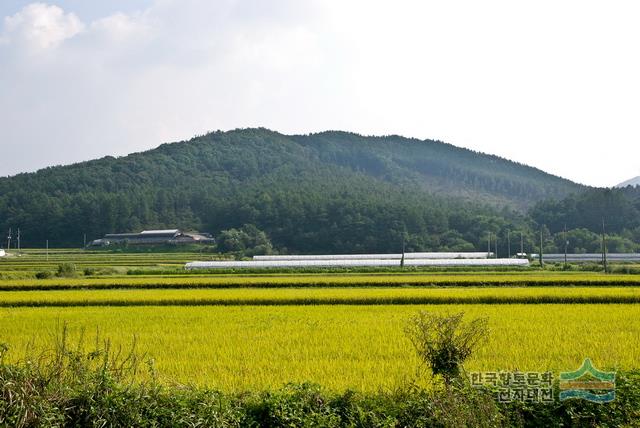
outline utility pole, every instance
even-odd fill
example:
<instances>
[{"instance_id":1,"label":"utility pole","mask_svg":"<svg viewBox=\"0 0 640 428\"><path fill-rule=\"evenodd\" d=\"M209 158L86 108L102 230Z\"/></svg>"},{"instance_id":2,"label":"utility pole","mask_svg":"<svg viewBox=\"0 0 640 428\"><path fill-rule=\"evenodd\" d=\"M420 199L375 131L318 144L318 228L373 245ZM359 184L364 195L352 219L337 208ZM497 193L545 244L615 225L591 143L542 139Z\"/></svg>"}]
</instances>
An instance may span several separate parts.
<instances>
[{"instance_id":1,"label":"utility pole","mask_svg":"<svg viewBox=\"0 0 640 428\"><path fill-rule=\"evenodd\" d=\"M491 257L490 256L491 250L491 232L489 232L488 235L488 243L487 258Z\"/></svg>"},{"instance_id":2,"label":"utility pole","mask_svg":"<svg viewBox=\"0 0 640 428\"><path fill-rule=\"evenodd\" d=\"M402 246L402 254L401 261L400 265L403 270L405 263L405 238L403 233Z\"/></svg>"},{"instance_id":3,"label":"utility pole","mask_svg":"<svg viewBox=\"0 0 640 428\"><path fill-rule=\"evenodd\" d=\"M18 254L20 254L21 244L21 233L19 227L17 230L17 250Z\"/></svg>"},{"instance_id":4,"label":"utility pole","mask_svg":"<svg viewBox=\"0 0 640 428\"><path fill-rule=\"evenodd\" d=\"M524 254L524 242L523 233L522 230L520 234L521 236L521 254Z\"/></svg>"},{"instance_id":5,"label":"utility pole","mask_svg":"<svg viewBox=\"0 0 640 428\"><path fill-rule=\"evenodd\" d=\"M12 230L10 227L9 230L7 240L7 250L10 250L11 241L12 237Z\"/></svg>"},{"instance_id":6,"label":"utility pole","mask_svg":"<svg viewBox=\"0 0 640 428\"><path fill-rule=\"evenodd\" d=\"M495 237L495 243L494 241L495 247L494 245L495 250L495 254L494 258L498 259L498 235L496 232Z\"/></svg>"},{"instance_id":7,"label":"utility pole","mask_svg":"<svg viewBox=\"0 0 640 428\"><path fill-rule=\"evenodd\" d=\"M544 267L543 254L543 230L541 227L540 232L540 253L539 255L540 267Z\"/></svg>"},{"instance_id":8,"label":"utility pole","mask_svg":"<svg viewBox=\"0 0 640 428\"><path fill-rule=\"evenodd\" d=\"M564 248L564 267L566 271L568 265L567 262L568 242L566 235L567 234L566 225L567 224L565 224L563 232Z\"/></svg>"},{"instance_id":9,"label":"utility pole","mask_svg":"<svg viewBox=\"0 0 640 428\"><path fill-rule=\"evenodd\" d=\"M511 251L510 234L510 230L507 230L507 235L508 253L508 258L511 258Z\"/></svg>"},{"instance_id":10,"label":"utility pole","mask_svg":"<svg viewBox=\"0 0 640 428\"><path fill-rule=\"evenodd\" d=\"M607 257L606 239L605 224L604 217L602 220L602 256L604 271L606 273L608 272Z\"/></svg>"},{"instance_id":11,"label":"utility pole","mask_svg":"<svg viewBox=\"0 0 640 428\"><path fill-rule=\"evenodd\" d=\"M84 233L83 238L84 236L83 244L83 248L86 248L87 243L86 242L86 233Z\"/></svg>"}]
</instances>

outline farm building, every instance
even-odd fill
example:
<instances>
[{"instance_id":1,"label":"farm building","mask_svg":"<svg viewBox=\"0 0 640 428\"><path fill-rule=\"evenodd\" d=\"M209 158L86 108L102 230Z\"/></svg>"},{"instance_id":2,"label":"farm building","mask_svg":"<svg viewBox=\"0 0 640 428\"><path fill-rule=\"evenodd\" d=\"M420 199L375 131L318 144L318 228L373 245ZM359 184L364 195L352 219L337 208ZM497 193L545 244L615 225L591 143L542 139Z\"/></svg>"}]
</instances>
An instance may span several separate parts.
<instances>
[{"instance_id":1,"label":"farm building","mask_svg":"<svg viewBox=\"0 0 640 428\"><path fill-rule=\"evenodd\" d=\"M138 233L129 233L107 234L101 239L92 241L89 246L104 246L124 244L129 245L166 245L195 244L212 244L215 242L212 236L208 233L190 232L183 232L178 229L170 229L166 230L149 230Z\"/></svg>"},{"instance_id":2,"label":"farm building","mask_svg":"<svg viewBox=\"0 0 640 428\"><path fill-rule=\"evenodd\" d=\"M0 257L2 257L6 256L6 253L4 249L0 249Z\"/></svg>"}]
</instances>

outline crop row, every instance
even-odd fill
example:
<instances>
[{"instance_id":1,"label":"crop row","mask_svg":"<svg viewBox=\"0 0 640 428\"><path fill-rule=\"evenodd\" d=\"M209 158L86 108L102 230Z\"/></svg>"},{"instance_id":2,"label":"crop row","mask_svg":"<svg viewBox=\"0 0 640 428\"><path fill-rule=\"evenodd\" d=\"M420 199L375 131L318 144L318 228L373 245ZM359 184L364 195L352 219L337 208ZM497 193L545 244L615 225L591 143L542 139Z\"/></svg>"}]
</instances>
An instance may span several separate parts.
<instances>
[{"instance_id":1,"label":"crop row","mask_svg":"<svg viewBox=\"0 0 640 428\"><path fill-rule=\"evenodd\" d=\"M253 288L212 290L208 289L174 290L85 290L0 292L0 307L83 306L196 306L213 305L228 306L251 305L372 305L458 304L539 304L562 303L566 304L607 303L640 303L640 287L611 287L603 288L569 287L550 288L541 287L519 288L503 288L316 288L262 289Z\"/></svg>"},{"instance_id":2,"label":"crop row","mask_svg":"<svg viewBox=\"0 0 640 428\"><path fill-rule=\"evenodd\" d=\"M8 291L31 290L57 290L83 288L103 289L144 288L150 289L167 288L275 288L298 287L364 287L387 286L395 287L402 286L567 286L571 285L590 286L640 286L640 276L627 275L577 274L568 275L560 274L514 274L492 275L479 274L459 275L426 274L344 275L240 275L200 276L195 277L185 276L166 277L138 276L90 278L57 278L41 280L29 279L14 279L0 280L0 290Z\"/></svg>"}]
</instances>

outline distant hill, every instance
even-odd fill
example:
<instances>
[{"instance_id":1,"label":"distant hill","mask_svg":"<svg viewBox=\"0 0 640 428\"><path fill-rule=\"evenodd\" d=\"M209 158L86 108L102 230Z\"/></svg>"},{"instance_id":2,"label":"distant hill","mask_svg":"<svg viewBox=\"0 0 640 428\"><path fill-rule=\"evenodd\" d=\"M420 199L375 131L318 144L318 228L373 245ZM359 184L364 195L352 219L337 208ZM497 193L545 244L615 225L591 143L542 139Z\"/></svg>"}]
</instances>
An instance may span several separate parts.
<instances>
[{"instance_id":1,"label":"distant hill","mask_svg":"<svg viewBox=\"0 0 640 428\"><path fill-rule=\"evenodd\" d=\"M582 190L582 186L531 167L436 141L411 139L398 136L369 137L337 131L289 136L263 129L245 129L212 133L182 142L162 145L156 149L119 158L111 157L0 179L0 230L21 227L24 245L41 245L47 239L60 245L77 245L85 232L90 239L112 232L137 231L148 228L167 228L196 229L217 233L222 230L252 224L267 232L277 248L295 251L384 251L396 247L404 234L410 249L469 249L481 246L487 229L515 219L536 202L548 198L559 199Z\"/></svg>"},{"instance_id":2,"label":"distant hill","mask_svg":"<svg viewBox=\"0 0 640 428\"><path fill-rule=\"evenodd\" d=\"M633 178L623 182L615 186L616 188L620 188L630 186L640 186L640 176Z\"/></svg>"}]
</instances>

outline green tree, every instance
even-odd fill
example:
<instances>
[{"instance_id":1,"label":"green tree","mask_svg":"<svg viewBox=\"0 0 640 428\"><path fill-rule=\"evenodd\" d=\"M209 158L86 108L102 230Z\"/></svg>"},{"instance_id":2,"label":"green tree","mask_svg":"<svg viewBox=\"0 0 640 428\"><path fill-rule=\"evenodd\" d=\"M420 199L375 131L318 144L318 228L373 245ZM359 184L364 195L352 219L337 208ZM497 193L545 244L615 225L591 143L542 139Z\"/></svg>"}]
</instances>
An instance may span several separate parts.
<instances>
[{"instance_id":1,"label":"green tree","mask_svg":"<svg viewBox=\"0 0 640 428\"><path fill-rule=\"evenodd\" d=\"M273 248L271 242L265 232L259 229L255 225L249 224L245 224L242 228L238 229L233 228L221 232L217 241L219 250L225 252L237 252L247 256L266 254L272 254Z\"/></svg>"}]
</instances>

